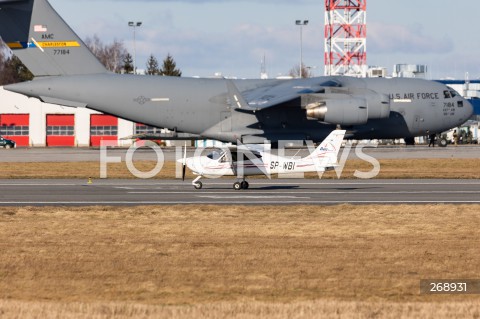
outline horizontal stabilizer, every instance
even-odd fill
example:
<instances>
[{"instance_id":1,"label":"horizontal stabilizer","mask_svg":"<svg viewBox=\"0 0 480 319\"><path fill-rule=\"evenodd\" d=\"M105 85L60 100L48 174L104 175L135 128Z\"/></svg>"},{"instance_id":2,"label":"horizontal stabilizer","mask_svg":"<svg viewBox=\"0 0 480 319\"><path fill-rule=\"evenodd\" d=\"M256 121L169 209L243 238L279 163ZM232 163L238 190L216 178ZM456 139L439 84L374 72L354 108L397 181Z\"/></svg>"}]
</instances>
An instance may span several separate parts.
<instances>
[{"instance_id":1,"label":"horizontal stabilizer","mask_svg":"<svg viewBox=\"0 0 480 319\"><path fill-rule=\"evenodd\" d=\"M256 111L256 109L251 107L250 106L245 100L242 95L241 93L235 85L232 80L226 79L226 83L228 91L228 96L230 100L230 104L236 109L240 109L248 111Z\"/></svg>"},{"instance_id":2,"label":"horizontal stabilizer","mask_svg":"<svg viewBox=\"0 0 480 319\"><path fill-rule=\"evenodd\" d=\"M63 106L79 108L84 108L88 106L86 105L88 104L79 102L71 101L60 99L48 97L40 96L41 101L45 103L55 104Z\"/></svg>"}]
</instances>

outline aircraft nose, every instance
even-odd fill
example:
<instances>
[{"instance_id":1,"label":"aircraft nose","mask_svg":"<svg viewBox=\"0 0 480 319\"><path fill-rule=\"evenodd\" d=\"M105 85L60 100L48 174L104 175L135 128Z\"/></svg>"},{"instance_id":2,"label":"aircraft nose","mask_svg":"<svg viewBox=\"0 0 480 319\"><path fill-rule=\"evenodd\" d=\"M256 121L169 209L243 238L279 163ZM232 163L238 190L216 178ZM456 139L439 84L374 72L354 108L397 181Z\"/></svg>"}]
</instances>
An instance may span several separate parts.
<instances>
[{"instance_id":1,"label":"aircraft nose","mask_svg":"<svg viewBox=\"0 0 480 319\"><path fill-rule=\"evenodd\" d=\"M463 107L457 107L457 116L455 116L456 126L460 125L464 123L470 119L474 113L474 108L472 104L469 100L462 98L463 99L457 101L458 105Z\"/></svg>"},{"instance_id":2,"label":"aircraft nose","mask_svg":"<svg viewBox=\"0 0 480 319\"><path fill-rule=\"evenodd\" d=\"M474 108L472 104L469 100L464 100L464 105L467 118L469 118L473 116L474 114Z\"/></svg>"}]
</instances>

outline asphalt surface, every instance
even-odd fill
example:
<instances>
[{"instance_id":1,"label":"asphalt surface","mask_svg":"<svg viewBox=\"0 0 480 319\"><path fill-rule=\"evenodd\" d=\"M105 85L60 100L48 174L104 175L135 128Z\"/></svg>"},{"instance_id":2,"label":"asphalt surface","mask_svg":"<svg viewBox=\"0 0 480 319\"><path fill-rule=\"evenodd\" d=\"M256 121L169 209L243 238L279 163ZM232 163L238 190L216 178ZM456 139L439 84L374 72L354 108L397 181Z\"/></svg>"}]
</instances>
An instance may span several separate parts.
<instances>
[{"instance_id":1,"label":"asphalt surface","mask_svg":"<svg viewBox=\"0 0 480 319\"><path fill-rule=\"evenodd\" d=\"M188 204L267 205L287 205L310 204L324 205L343 204L416 204L439 203L462 204L480 204L480 181L474 180L345 180L338 181L326 180L278 180L250 180L250 190L233 191L233 180L205 180L203 190L196 190L191 186L191 181L171 180L94 180L92 184L77 180L0 180L0 206L70 206L93 205L112 205L116 206Z\"/></svg>"},{"instance_id":2,"label":"asphalt surface","mask_svg":"<svg viewBox=\"0 0 480 319\"><path fill-rule=\"evenodd\" d=\"M205 189L195 191L190 181L183 182L178 180L137 180L96 180L90 185L84 180L0 180L0 206L49 205L64 206L83 205L124 205L201 204L262 204L266 205L325 204L339 204L344 203L357 204L446 203L458 204L467 203L480 203L480 181L472 180L333 180L250 179L250 189L245 191L233 191L233 179L202 180ZM11 150L0 149L0 162L53 162L70 162L99 161L101 153L99 149L89 148L18 148ZM425 146L393 146L363 149L364 153L379 159L442 158L480 158L480 146L450 146L446 148L429 148ZM134 160L157 160L157 154L154 150L147 148L135 150ZM162 150L165 160L172 161L177 157L182 158L182 149L168 148ZM128 149L112 148L107 150L108 158L119 157L124 161ZM286 154L293 156L306 156L307 150L287 149ZM358 158L354 147L349 153L349 159ZM187 156L192 156L195 149L190 148Z\"/></svg>"}]
</instances>

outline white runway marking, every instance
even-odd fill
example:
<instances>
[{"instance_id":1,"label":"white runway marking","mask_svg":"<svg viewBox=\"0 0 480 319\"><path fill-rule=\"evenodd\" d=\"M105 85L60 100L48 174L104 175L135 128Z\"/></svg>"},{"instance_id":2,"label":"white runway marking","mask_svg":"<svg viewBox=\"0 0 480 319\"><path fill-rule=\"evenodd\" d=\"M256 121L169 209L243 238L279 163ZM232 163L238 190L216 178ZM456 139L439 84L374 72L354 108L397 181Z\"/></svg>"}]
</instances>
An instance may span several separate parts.
<instances>
[{"instance_id":1,"label":"white runway marking","mask_svg":"<svg viewBox=\"0 0 480 319\"><path fill-rule=\"evenodd\" d=\"M186 193L199 196L203 196L199 194L206 194L211 193L216 194L230 194L243 195L247 196L248 192L254 196L258 194L298 194L298 191L285 191L281 190L271 191L263 191L256 189L245 190L235 191L222 191L219 193L218 190L208 190L203 190L172 191L129 191L128 194L176 194L184 194ZM343 194L480 194L480 191L434 191L436 190L428 191L349 191L334 191L324 190L326 191L319 190L313 191L309 189L308 194L330 194L334 195ZM285 198L285 196L275 196L281 198Z\"/></svg>"},{"instance_id":2,"label":"white runway marking","mask_svg":"<svg viewBox=\"0 0 480 319\"><path fill-rule=\"evenodd\" d=\"M311 197L291 196L259 196L254 194L250 195L242 195L241 193L237 193L237 194L232 196L214 195L195 195L195 197L200 198L221 199L270 199L272 200L276 198L279 199L311 199Z\"/></svg>"},{"instance_id":3,"label":"white runway marking","mask_svg":"<svg viewBox=\"0 0 480 319\"><path fill-rule=\"evenodd\" d=\"M0 184L0 186L16 187L21 186L21 187L30 186L37 186L41 187L50 186L79 186L87 184L87 182L83 183L85 184L77 184L69 183L71 184L63 183L24 183L20 184L16 183L6 184Z\"/></svg>"}]
</instances>

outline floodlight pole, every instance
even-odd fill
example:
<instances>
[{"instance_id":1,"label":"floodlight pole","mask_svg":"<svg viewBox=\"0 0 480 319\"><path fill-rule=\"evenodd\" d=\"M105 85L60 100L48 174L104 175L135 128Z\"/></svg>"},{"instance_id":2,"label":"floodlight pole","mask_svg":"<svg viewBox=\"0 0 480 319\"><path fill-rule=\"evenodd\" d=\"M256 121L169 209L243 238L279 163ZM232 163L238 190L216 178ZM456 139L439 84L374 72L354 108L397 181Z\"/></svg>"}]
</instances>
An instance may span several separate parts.
<instances>
[{"instance_id":1,"label":"floodlight pole","mask_svg":"<svg viewBox=\"0 0 480 319\"><path fill-rule=\"evenodd\" d=\"M296 25L300 26L300 61L299 74L299 78L303 78L303 26L304 26L308 25L309 21L309 20L297 20L295 21Z\"/></svg>"},{"instance_id":2,"label":"floodlight pole","mask_svg":"<svg viewBox=\"0 0 480 319\"><path fill-rule=\"evenodd\" d=\"M128 24L129 27L133 27L134 41L134 56L133 60L134 64L134 74L137 74L136 61L136 28L141 26L142 24L142 22L136 22L130 21Z\"/></svg>"}]
</instances>

